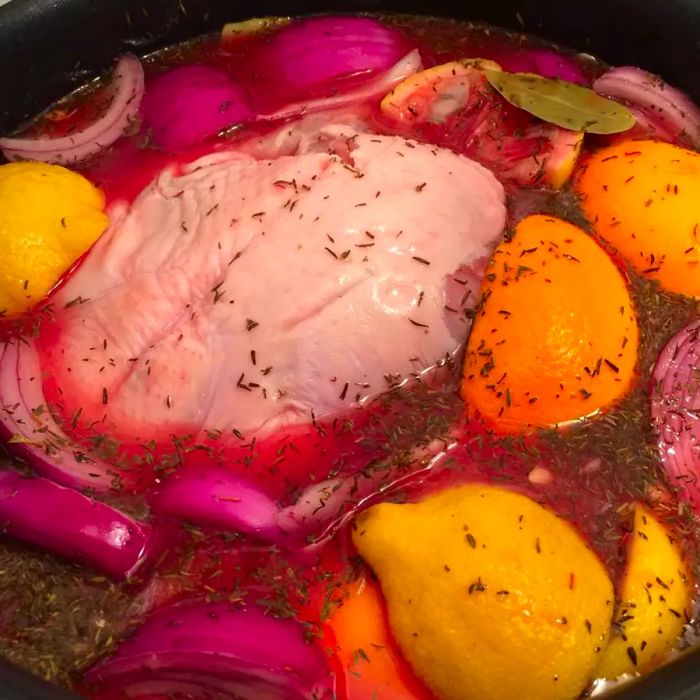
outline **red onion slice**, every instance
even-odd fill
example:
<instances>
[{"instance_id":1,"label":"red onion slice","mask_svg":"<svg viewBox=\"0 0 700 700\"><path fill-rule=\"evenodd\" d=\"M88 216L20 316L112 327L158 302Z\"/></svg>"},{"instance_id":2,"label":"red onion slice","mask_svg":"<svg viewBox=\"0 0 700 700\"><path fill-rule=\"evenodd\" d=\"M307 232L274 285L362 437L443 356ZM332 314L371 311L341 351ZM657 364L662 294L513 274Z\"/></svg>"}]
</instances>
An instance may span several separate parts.
<instances>
[{"instance_id":1,"label":"red onion slice","mask_svg":"<svg viewBox=\"0 0 700 700\"><path fill-rule=\"evenodd\" d=\"M422 60L418 50L413 50L386 72L376 77L359 87L346 93L326 98L314 99L289 105L271 114L258 115L258 121L273 121L291 118L318 111L343 107L370 99L382 97L398 84L411 75L422 69Z\"/></svg>"},{"instance_id":2,"label":"red onion slice","mask_svg":"<svg viewBox=\"0 0 700 700\"><path fill-rule=\"evenodd\" d=\"M660 78L637 67L618 67L610 70L595 81L593 85L594 90L600 94L620 101L629 106L638 118L640 125L652 131L656 137L668 141L678 142L696 149L700 148L700 109L681 91L668 85Z\"/></svg>"},{"instance_id":3,"label":"red onion slice","mask_svg":"<svg viewBox=\"0 0 700 700\"><path fill-rule=\"evenodd\" d=\"M186 687L193 700L205 700L209 691L216 690L235 699L306 700L327 698L330 694L330 681L326 662L319 648L306 642L302 625L294 621L269 617L256 607L240 608L228 603L195 603L163 610L148 618L134 636L123 643L112 656L90 669L83 679L87 688L121 688L129 698L148 691L154 694L180 691Z\"/></svg>"},{"instance_id":4,"label":"red onion slice","mask_svg":"<svg viewBox=\"0 0 700 700\"><path fill-rule=\"evenodd\" d=\"M203 468L189 467L169 478L161 488L150 497L150 503L155 513L227 530L240 531L269 539L279 538L280 532L275 523L278 508L274 502L258 488L226 468L208 467Z\"/></svg>"},{"instance_id":5,"label":"red onion slice","mask_svg":"<svg viewBox=\"0 0 700 700\"><path fill-rule=\"evenodd\" d=\"M404 465L385 463L371 464L356 473L330 479L309 486L292 506L282 509L278 514L276 520L280 528L287 536L286 547L312 551L323 545L344 524L361 511L430 471L452 450L458 445L458 428L451 434L442 439L435 439L426 445L414 447Z\"/></svg>"},{"instance_id":6,"label":"red onion slice","mask_svg":"<svg viewBox=\"0 0 700 700\"><path fill-rule=\"evenodd\" d=\"M115 579L125 579L132 575L159 550L159 541L150 525L137 521L105 503L96 501L72 489L60 486L46 479L35 477L26 477L13 470L1 470L0 475L0 530L5 534L72 560L81 562Z\"/></svg>"},{"instance_id":7,"label":"red onion slice","mask_svg":"<svg viewBox=\"0 0 700 700\"><path fill-rule=\"evenodd\" d=\"M46 405L41 380L42 372L37 352L31 343L23 341L6 344L0 359L0 435L8 445L9 450L24 460L39 473L61 484L76 488L90 488L96 491L105 491L111 487L114 474L106 463L92 458L83 452L68 439L54 420Z\"/></svg>"},{"instance_id":8,"label":"red onion slice","mask_svg":"<svg viewBox=\"0 0 700 700\"><path fill-rule=\"evenodd\" d=\"M658 449L663 464L670 478L687 498L691 500L696 507L700 507L700 484L698 478L700 474L700 321L696 321L677 333L664 348L658 358L653 374L653 388L651 400L651 410L653 423L658 433Z\"/></svg>"},{"instance_id":9,"label":"red onion slice","mask_svg":"<svg viewBox=\"0 0 700 700\"><path fill-rule=\"evenodd\" d=\"M61 138L0 138L0 148L8 160L31 160L65 164L83 160L99 152L113 143L131 126L137 117L144 90L144 73L139 59L131 54L120 58L116 66L111 83L113 95L110 105L99 119L83 130Z\"/></svg>"}]
</instances>

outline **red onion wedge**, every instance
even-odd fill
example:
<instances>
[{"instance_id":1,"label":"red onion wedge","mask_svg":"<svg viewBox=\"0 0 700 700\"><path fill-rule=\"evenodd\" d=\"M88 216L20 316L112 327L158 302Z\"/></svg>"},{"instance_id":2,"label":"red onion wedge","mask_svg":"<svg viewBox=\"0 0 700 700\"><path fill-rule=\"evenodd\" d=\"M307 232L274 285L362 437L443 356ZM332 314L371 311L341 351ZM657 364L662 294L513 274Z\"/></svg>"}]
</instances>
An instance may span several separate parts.
<instances>
[{"instance_id":1,"label":"red onion wedge","mask_svg":"<svg viewBox=\"0 0 700 700\"><path fill-rule=\"evenodd\" d=\"M417 446L412 449L405 462L394 464L391 460L372 463L355 473L326 480L309 486L292 506L280 510L276 519L280 529L288 536L287 547L314 551L336 533L339 528L361 511L421 476L431 471L457 444L458 427L443 439L435 439L426 445Z\"/></svg>"},{"instance_id":2,"label":"red onion wedge","mask_svg":"<svg viewBox=\"0 0 700 700\"><path fill-rule=\"evenodd\" d=\"M150 503L154 513L226 530L240 531L269 539L279 538L280 532L275 523L278 508L274 502L258 488L231 470L221 467L189 467L169 478L161 488L150 497Z\"/></svg>"},{"instance_id":3,"label":"red onion wedge","mask_svg":"<svg viewBox=\"0 0 700 700\"><path fill-rule=\"evenodd\" d=\"M342 16L329 16L304 19L281 27L264 47L264 60L269 63L287 84L304 91L339 78L360 74L388 71L411 48L406 40L398 31L370 18Z\"/></svg>"},{"instance_id":4,"label":"red onion wedge","mask_svg":"<svg viewBox=\"0 0 700 700\"><path fill-rule=\"evenodd\" d=\"M568 55L549 49L523 48L515 52L511 51L506 55L497 58L503 69L512 72L522 72L533 73L548 78L554 78L581 85L589 85L590 83L581 67L580 63L574 58Z\"/></svg>"},{"instance_id":5,"label":"red onion wedge","mask_svg":"<svg viewBox=\"0 0 700 700\"><path fill-rule=\"evenodd\" d=\"M145 127L150 128L153 141L167 150L183 149L201 142L225 128L250 121L253 116L253 112L243 88L225 73L210 67L199 65L187 65L174 68L154 79L147 89L142 110Z\"/></svg>"},{"instance_id":6,"label":"red onion wedge","mask_svg":"<svg viewBox=\"0 0 700 700\"><path fill-rule=\"evenodd\" d=\"M386 72L370 80L359 87L342 94L338 94L331 97L314 99L289 105L274 113L261 115L256 118L260 121L273 121L291 118L318 111L343 107L370 99L382 97L398 84L411 75L422 69L422 60L418 50L413 50Z\"/></svg>"},{"instance_id":7,"label":"red onion wedge","mask_svg":"<svg viewBox=\"0 0 700 700\"><path fill-rule=\"evenodd\" d=\"M658 447L662 462L671 480L697 508L700 504L700 321L696 321L683 329L672 338L659 355L653 374L653 389L651 399L651 410L653 423L658 433Z\"/></svg>"},{"instance_id":8,"label":"red onion wedge","mask_svg":"<svg viewBox=\"0 0 700 700\"><path fill-rule=\"evenodd\" d=\"M671 142L678 142L696 149L700 148L700 111L683 92L670 86L660 78L637 67L620 67L611 69L594 82L593 89L600 94L618 100L626 105L634 112L639 124L659 139Z\"/></svg>"},{"instance_id":9,"label":"red onion wedge","mask_svg":"<svg viewBox=\"0 0 700 700\"><path fill-rule=\"evenodd\" d=\"M96 491L105 491L111 487L114 474L106 463L89 457L68 439L54 420L46 405L41 380L42 373L36 349L30 342L19 341L6 344L0 357L0 438L3 438L11 452L24 460L39 473L61 484L76 488L90 488Z\"/></svg>"},{"instance_id":10,"label":"red onion wedge","mask_svg":"<svg viewBox=\"0 0 700 700\"><path fill-rule=\"evenodd\" d=\"M255 607L242 608L223 603L198 603L169 608L153 614L134 635L122 644L112 656L90 669L84 677L85 688L123 688L125 697L138 697L147 693L164 694L188 691L186 697L192 700L207 700L212 697L229 700L321 700L330 696L330 678L324 657L319 648L305 641L304 627L295 621L270 617Z\"/></svg>"},{"instance_id":11,"label":"red onion wedge","mask_svg":"<svg viewBox=\"0 0 700 700\"><path fill-rule=\"evenodd\" d=\"M159 551L159 540L149 524L137 521L109 505L92 499L72 489L64 487L39 477L27 477L14 470L0 470L0 532L71 560L81 562L115 579L126 579L138 571L146 561L151 559Z\"/></svg>"},{"instance_id":12,"label":"red onion wedge","mask_svg":"<svg viewBox=\"0 0 700 700\"><path fill-rule=\"evenodd\" d=\"M0 149L8 160L32 160L63 164L81 161L99 152L113 143L131 126L137 117L144 90L144 73L139 59L131 55L126 55L120 58L115 68L111 83L112 98L108 107L99 119L83 130L60 138L31 138L13 137L0 139Z\"/></svg>"}]
</instances>

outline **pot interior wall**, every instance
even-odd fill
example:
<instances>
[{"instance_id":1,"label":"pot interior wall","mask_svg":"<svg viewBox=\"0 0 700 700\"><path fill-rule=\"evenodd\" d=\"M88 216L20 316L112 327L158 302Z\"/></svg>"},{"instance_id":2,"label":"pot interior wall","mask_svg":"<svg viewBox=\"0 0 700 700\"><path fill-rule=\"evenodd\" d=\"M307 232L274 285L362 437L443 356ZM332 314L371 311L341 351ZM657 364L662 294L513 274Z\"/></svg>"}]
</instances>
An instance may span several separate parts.
<instances>
[{"instance_id":1,"label":"pot interior wall","mask_svg":"<svg viewBox=\"0 0 700 700\"><path fill-rule=\"evenodd\" d=\"M237 0L15 0L0 10L0 133L10 130L54 100L110 65L115 56L128 50L140 54L180 40L215 29L227 21L262 15L291 15L322 12L405 12L455 17L492 23L506 28L523 30L577 49L593 53L613 64L637 64L662 75L700 101L700 0L460 0ZM696 651L624 692L624 697L633 700L660 698L679 700L700 697L700 653ZM0 662L0 699L5 700L62 700L69 695L29 678Z\"/></svg>"},{"instance_id":2,"label":"pot interior wall","mask_svg":"<svg viewBox=\"0 0 700 700\"><path fill-rule=\"evenodd\" d=\"M411 12L479 20L514 29L522 29L583 51L593 52L613 64L635 63L662 75L700 100L700 3L696 0L558 0L366 0L128 0L15 0L0 10L0 132L7 131L110 64L114 56L125 51L141 53L220 27L224 22L259 15L285 15L337 11Z\"/></svg>"}]
</instances>

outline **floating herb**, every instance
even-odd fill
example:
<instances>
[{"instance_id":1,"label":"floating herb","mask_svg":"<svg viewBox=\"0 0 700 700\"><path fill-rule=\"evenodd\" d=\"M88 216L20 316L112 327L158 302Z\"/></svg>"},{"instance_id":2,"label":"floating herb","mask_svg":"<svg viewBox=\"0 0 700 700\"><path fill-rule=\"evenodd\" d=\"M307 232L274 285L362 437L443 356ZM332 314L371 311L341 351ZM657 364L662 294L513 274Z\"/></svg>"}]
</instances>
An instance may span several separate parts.
<instances>
[{"instance_id":1,"label":"floating herb","mask_svg":"<svg viewBox=\"0 0 700 700\"><path fill-rule=\"evenodd\" d=\"M267 32L282 26L291 20L287 17L266 17L264 18L253 18L238 22L230 23L225 24L222 30L222 40L226 40L240 36Z\"/></svg>"},{"instance_id":2,"label":"floating herb","mask_svg":"<svg viewBox=\"0 0 700 700\"><path fill-rule=\"evenodd\" d=\"M559 80L523 73L512 73L482 68L484 74L494 88L510 103L545 121L569 130L600 134L610 134L623 132L632 128L636 122L634 114L622 105L599 95L589 88Z\"/></svg>"},{"instance_id":3,"label":"floating herb","mask_svg":"<svg viewBox=\"0 0 700 700\"><path fill-rule=\"evenodd\" d=\"M0 605L3 611L3 628L0 632L2 655L13 663L61 686L70 687L75 676L106 653L110 652L137 619L136 609L126 594L124 586L105 581L102 577L92 576L78 566L61 561L48 554L35 551L13 543L1 543L0 548Z\"/></svg>"}]
</instances>

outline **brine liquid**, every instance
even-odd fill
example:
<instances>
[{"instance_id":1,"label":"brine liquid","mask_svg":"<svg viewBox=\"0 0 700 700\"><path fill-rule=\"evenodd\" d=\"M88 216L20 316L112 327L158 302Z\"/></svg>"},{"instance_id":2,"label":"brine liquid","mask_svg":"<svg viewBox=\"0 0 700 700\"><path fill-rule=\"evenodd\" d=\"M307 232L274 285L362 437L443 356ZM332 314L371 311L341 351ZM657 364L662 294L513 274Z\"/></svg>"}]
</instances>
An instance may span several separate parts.
<instances>
[{"instance_id":1,"label":"brine liquid","mask_svg":"<svg viewBox=\"0 0 700 700\"><path fill-rule=\"evenodd\" d=\"M619 576L634 500L645 499L693 553L696 545L689 515L675 499L661 469L650 424L648 393L651 365L664 342L698 312L695 302L659 292L653 285L628 271L640 321L641 345L636 387L620 406L564 432L546 432L526 438L497 438L475 425L462 423L462 404L457 391L462 358L446 364L432 383L417 381L392 389L373 404L257 444L242 438L231 461L286 505L292 504L304 488L325 479L364 472L384 482L388 499L412 499L450 484L476 480L509 485L557 511L584 533L614 576ZM350 503L326 520L328 525L309 532L304 553L291 555L239 534L212 532L192 526L181 527L177 548L168 552L148 578L117 585L96 574L14 543L0 543L0 654L60 685L72 686L84 668L112 649L149 609L184 597L254 601L279 616L302 616L312 634L322 634L322 622L336 602L339 583L363 568L349 544L345 514L352 510ZM427 66L466 56L494 59L505 68L532 39L462 22L392 17L385 20L399 26L418 44ZM166 49L149 57L146 64L152 72L192 61L225 69L242 83L268 86L262 111L273 110L289 100L274 75L251 63L251 48L265 37L255 36L220 45L218 34ZM124 138L82 171L106 192L107 200L133 199L173 158L151 147L142 134ZM111 498L122 507L139 513L144 506L136 492L158 472L166 473L190 458L195 448L186 436L177 436L176 445L153 447L142 467L124 473L122 492ZM100 85L94 85L58 105L31 126L33 132L59 135L90 121L99 107ZM513 189L509 192L511 212L548 211L578 223L582 220L572 193ZM602 67L590 58L581 59L586 69L595 75ZM215 433L206 444L197 448L216 450L218 437ZM440 456L440 439L452 447Z\"/></svg>"}]
</instances>

